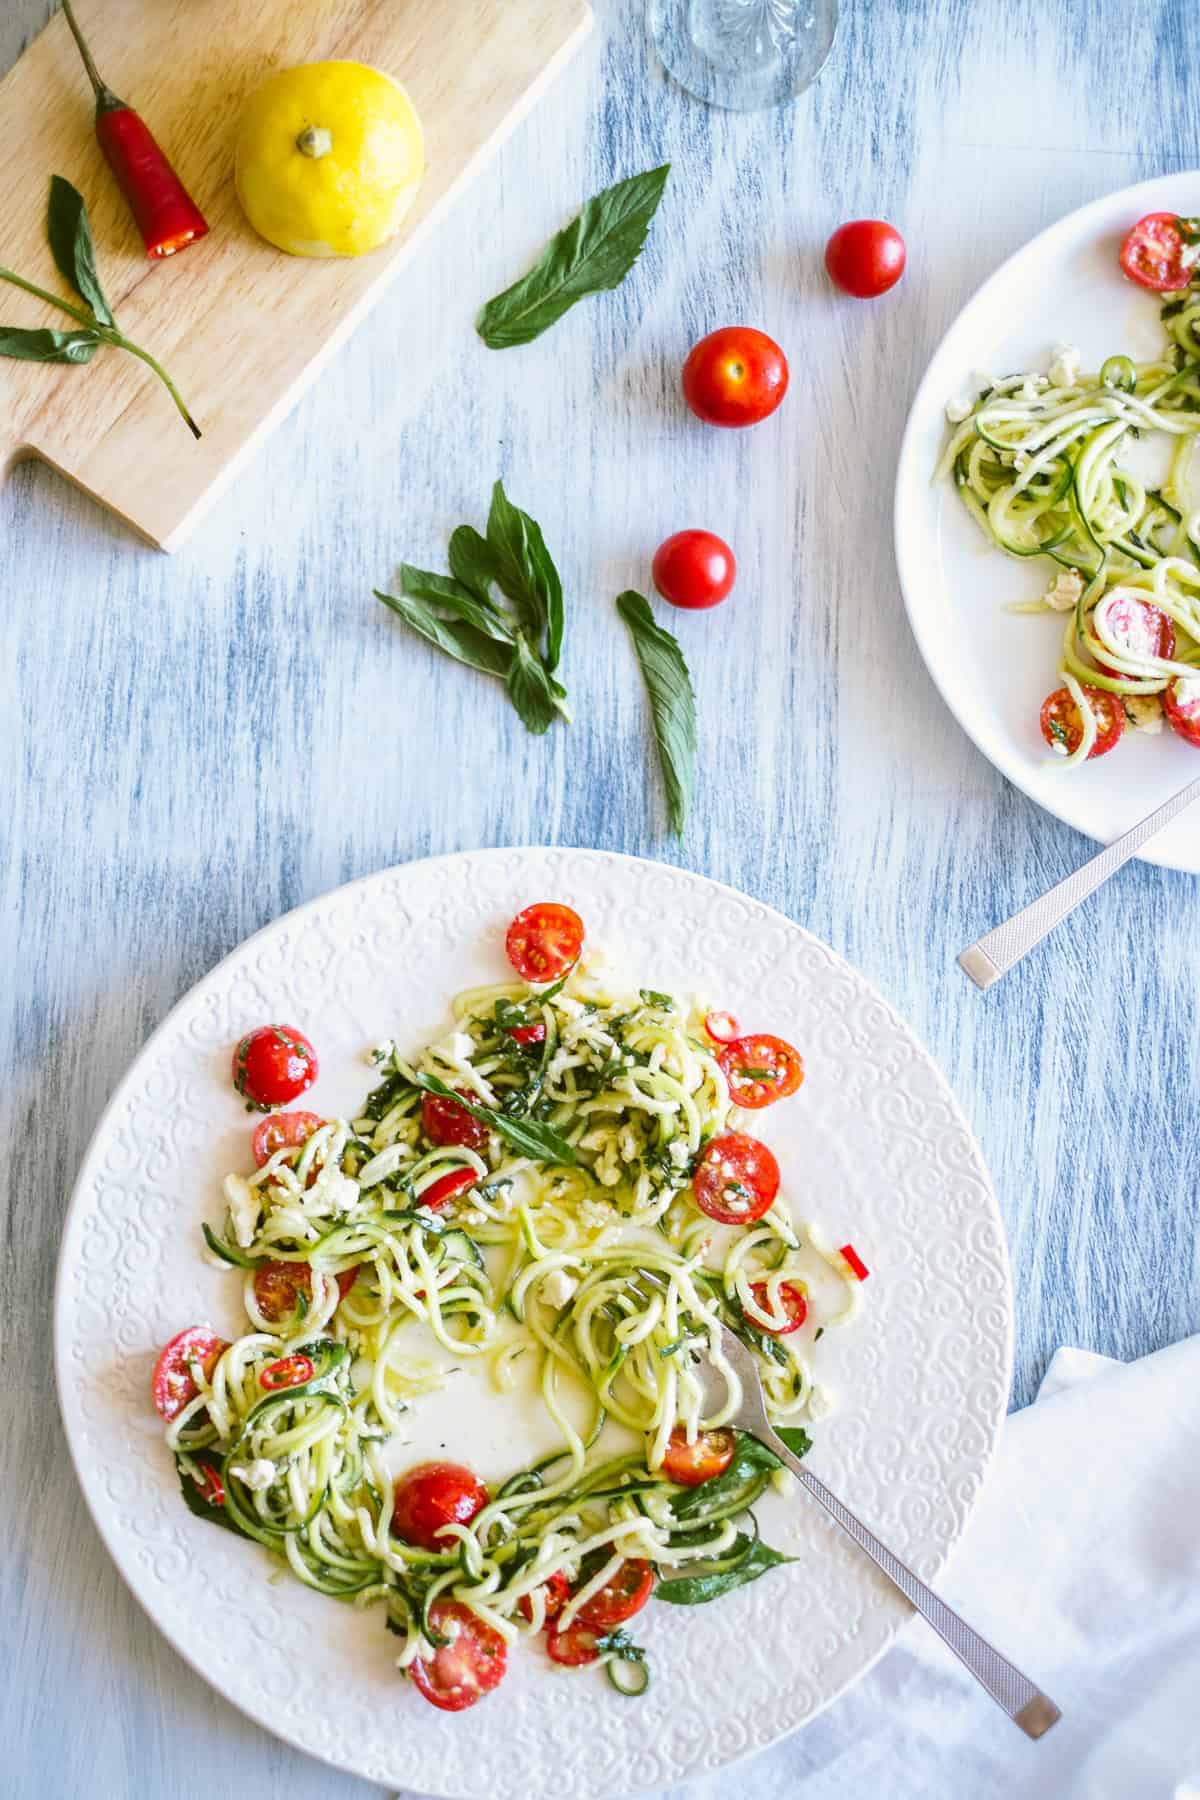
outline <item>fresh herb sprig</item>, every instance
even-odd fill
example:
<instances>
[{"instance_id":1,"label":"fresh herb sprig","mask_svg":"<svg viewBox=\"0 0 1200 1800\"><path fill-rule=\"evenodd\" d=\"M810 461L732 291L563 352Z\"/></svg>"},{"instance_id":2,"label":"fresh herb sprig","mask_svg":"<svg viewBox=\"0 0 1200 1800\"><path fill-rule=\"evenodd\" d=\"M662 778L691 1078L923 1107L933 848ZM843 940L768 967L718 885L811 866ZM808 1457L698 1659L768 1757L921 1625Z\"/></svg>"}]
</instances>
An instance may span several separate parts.
<instances>
[{"instance_id":1,"label":"fresh herb sprig","mask_svg":"<svg viewBox=\"0 0 1200 1800\"><path fill-rule=\"evenodd\" d=\"M451 574L447 577L402 563L398 597L375 589L375 595L425 640L467 666L503 680L518 714L531 734L543 735L558 714L570 721L566 692L554 675L560 661L564 630L564 607L561 581L537 522L509 501L501 481L495 482L485 537L469 525L460 525L451 536L448 553ZM508 604L501 604L492 590L498 590Z\"/></svg>"},{"instance_id":2,"label":"fresh herb sprig","mask_svg":"<svg viewBox=\"0 0 1200 1800\"><path fill-rule=\"evenodd\" d=\"M77 321L80 329L70 331L0 326L0 356L20 360L87 365L102 344L129 352L148 366L163 383L186 424L198 440L202 434L170 376L155 357L120 331L97 271L95 247L83 198L70 182L55 174L51 179L47 218L47 233L54 260L61 274L82 300L83 306L50 292L5 267L0 266L0 279L54 306Z\"/></svg>"},{"instance_id":3,"label":"fresh herb sprig","mask_svg":"<svg viewBox=\"0 0 1200 1800\"><path fill-rule=\"evenodd\" d=\"M536 1160L574 1166L578 1160L572 1146L550 1126L532 1119L512 1117L468 1099L434 1076L420 1072L416 1076L416 1086L441 1097L452 1099L473 1117L479 1120L495 1131L520 1153Z\"/></svg>"},{"instance_id":4,"label":"fresh herb sprig","mask_svg":"<svg viewBox=\"0 0 1200 1800\"><path fill-rule=\"evenodd\" d=\"M655 621L649 603L641 593L628 589L615 600L617 609L628 628L646 686L666 790L670 828L677 834L682 833L693 794L698 735L695 696L686 662L676 639Z\"/></svg>"},{"instance_id":5,"label":"fresh herb sprig","mask_svg":"<svg viewBox=\"0 0 1200 1800\"><path fill-rule=\"evenodd\" d=\"M485 305L477 319L477 332L489 348L500 349L529 343L551 326L582 298L618 287L637 261L663 192L670 167L669 163L618 182L587 201L578 216L552 239L528 273Z\"/></svg>"}]
</instances>

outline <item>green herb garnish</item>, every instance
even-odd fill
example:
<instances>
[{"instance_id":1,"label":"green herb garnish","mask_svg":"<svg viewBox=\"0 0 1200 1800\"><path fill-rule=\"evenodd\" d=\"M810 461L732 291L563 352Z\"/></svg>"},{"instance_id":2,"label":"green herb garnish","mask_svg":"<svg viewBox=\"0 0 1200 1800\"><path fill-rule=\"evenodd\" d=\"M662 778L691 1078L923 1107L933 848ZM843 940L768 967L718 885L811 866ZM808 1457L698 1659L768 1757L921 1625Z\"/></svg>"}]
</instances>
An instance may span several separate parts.
<instances>
[{"instance_id":1,"label":"green herb garnish","mask_svg":"<svg viewBox=\"0 0 1200 1800\"><path fill-rule=\"evenodd\" d=\"M666 790L670 828L677 834L683 831L693 792L697 736L695 697L685 659L674 637L656 622L645 596L628 589L615 600L618 611L628 627L647 690Z\"/></svg>"},{"instance_id":2,"label":"green herb garnish","mask_svg":"<svg viewBox=\"0 0 1200 1800\"><path fill-rule=\"evenodd\" d=\"M617 287L636 263L664 189L670 167L669 163L618 182L587 201L578 216L552 239L533 267L521 279L488 302L478 316L477 331L489 348L500 349L529 343L556 322L582 297Z\"/></svg>"},{"instance_id":3,"label":"green herb garnish","mask_svg":"<svg viewBox=\"0 0 1200 1800\"><path fill-rule=\"evenodd\" d=\"M94 243L83 198L73 185L56 174L51 179L46 229L54 260L61 274L84 302L83 307L37 285L1 266L0 279L63 311L77 321L81 329L63 332L44 328L0 327L0 356L19 360L86 365L102 344L127 351L146 364L162 382L187 425L197 439L202 435L174 383L158 361L120 331L97 272Z\"/></svg>"},{"instance_id":4,"label":"green herb garnish","mask_svg":"<svg viewBox=\"0 0 1200 1800\"><path fill-rule=\"evenodd\" d=\"M434 1076L419 1072L416 1077L418 1087L454 1101L471 1115L487 1125L523 1154L539 1160L573 1166L577 1160L574 1150L570 1144L548 1125L526 1118L514 1118L467 1099Z\"/></svg>"},{"instance_id":5,"label":"green herb garnish","mask_svg":"<svg viewBox=\"0 0 1200 1800\"><path fill-rule=\"evenodd\" d=\"M375 595L425 640L466 665L503 680L521 720L533 734L543 734L559 713L569 721L565 690L555 678L562 647L564 612L561 582L537 522L509 501L500 480L494 486L486 538L465 524L453 532L448 552L452 574L446 577L402 563L399 597L375 589ZM494 597L497 588L507 604Z\"/></svg>"}]
</instances>

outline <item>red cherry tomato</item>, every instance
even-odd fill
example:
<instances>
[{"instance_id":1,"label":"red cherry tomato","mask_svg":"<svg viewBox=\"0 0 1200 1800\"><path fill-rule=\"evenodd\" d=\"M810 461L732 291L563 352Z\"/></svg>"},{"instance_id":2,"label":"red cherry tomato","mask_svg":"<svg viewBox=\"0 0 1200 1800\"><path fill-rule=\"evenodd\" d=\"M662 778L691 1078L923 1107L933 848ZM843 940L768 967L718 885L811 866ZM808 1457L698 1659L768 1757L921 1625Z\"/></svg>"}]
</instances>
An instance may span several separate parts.
<instances>
[{"instance_id":1,"label":"red cherry tomato","mask_svg":"<svg viewBox=\"0 0 1200 1800\"><path fill-rule=\"evenodd\" d=\"M769 1211L779 1191L781 1179L778 1163L769 1148L751 1136L730 1132L714 1138L705 1149L693 1176L693 1191L697 1205L706 1215L720 1223L734 1225L752 1223Z\"/></svg>"},{"instance_id":2,"label":"red cherry tomato","mask_svg":"<svg viewBox=\"0 0 1200 1800\"><path fill-rule=\"evenodd\" d=\"M575 1623L565 1631L551 1630L547 1640L547 1651L552 1660L564 1666L582 1666L597 1661L601 1653L597 1645L597 1639L605 1633Z\"/></svg>"},{"instance_id":3,"label":"red cherry tomato","mask_svg":"<svg viewBox=\"0 0 1200 1800\"><path fill-rule=\"evenodd\" d=\"M315 1373L315 1366L308 1356L301 1354L294 1354L273 1362L262 1369L259 1376L260 1385L269 1392L300 1386L312 1379Z\"/></svg>"},{"instance_id":4,"label":"red cherry tomato","mask_svg":"<svg viewBox=\"0 0 1200 1800\"><path fill-rule=\"evenodd\" d=\"M1200 221L1181 218L1172 213L1156 212L1145 215L1129 231L1122 243L1119 260L1122 273L1135 284L1156 292L1181 291L1189 286L1196 272L1195 266L1184 263L1183 254L1188 245L1188 234L1194 235L1200 225Z\"/></svg>"},{"instance_id":5,"label":"red cherry tomato","mask_svg":"<svg viewBox=\"0 0 1200 1800\"><path fill-rule=\"evenodd\" d=\"M510 1027L507 1034L517 1045L526 1046L544 1042L546 1037L546 1028L544 1021L520 1026Z\"/></svg>"},{"instance_id":6,"label":"red cherry tomato","mask_svg":"<svg viewBox=\"0 0 1200 1800\"><path fill-rule=\"evenodd\" d=\"M1063 686L1048 696L1041 707L1040 726L1043 737L1049 746L1063 754L1073 753L1083 739L1083 725L1078 709L1067 688ZM1082 690L1096 716L1097 734L1095 743L1089 754L1089 760L1105 754L1114 748L1121 738L1125 728L1125 716L1119 698L1105 691L1085 684Z\"/></svg>"},{"instance_id":7,"label":"red cherry tomato","mask_svg":"<svg viewBox=\"0 0 1200 1800\"><path fill-rule=\"evenodd\" d=\"M659 594L674 606L689 610L708 609L723 601L731 591L736 577L736 562L731 548L713 533L696 529L688 529L672 534L659 547L652 562L652 576Z\"/></svg>"},{"instance_id":8,"label":"red cherry tomato","mask_svg":"<svg viewBox=\"0 0 1200 1800\"><path fill-rule=\"evenodd\" d=\"M417 1204L435 1211L447 1203L450 1199L474 1185L481 1178L470 1168L452 1170L434 1182L420 1194Z\"/></svg>"},{"instance_id":9,"label":"red cherry tomato","mask_svg":"<svg viewBox=\"0 0 1200 1800\"><path fill-rule=\"evenodd\" d=\"M654 1570L649 1562L630 1558L578 1611L575 1622L591 1629L607 1631L626 1621L642 1610L649 1599L654 1586Z\"/></svg>"},{"instance_id":10,"label":"red cherry tomato","mask_svg":"<svg viewBox=\"0 0 1200 1800\"><path fill-rule=\"evenodd\" d=\"M291 1321L298 1313L300 1295L310 1306L312 1301L311 1270L304 1262L267 1261L255 1270L253 1281L255 1300L262 1315L271 1325ZM341 1301L354 1285L360 1270L355 1267L335 1274Z\"/></svg>"},{"instance_id":11,"label":"red cherry tomato","mask_svg":"<svg viewBox=\"0 0 1200 1800\"><path fill-rule=\"evenodd\" d=\"M423 1697L440 1710L456 1712L473 1705L502 1681L507 1669L507 1648L501 1635L462 1603L454 1600L437 1600L430 1610L430 1623L436 1632L450 1640L426 1658L418 1658L410 1665L409 1674Z\"/></svg>"},{"instance_id":12,"label":"red cherry tomato","mask_svg":"<svg viewBox=\"0 0 1200 1800\"><path fill-rule=\"evenodd\" d=\"M1200 748L1200 691L1193 697L1180 698L1180 691L1185 685L1179 678L1169 684L1162 694L1163 710L1168 723L1179 736L1195 747ZM1189 680L1186 685L1185 694L1196 687L1195 680Z\"/></svg>"},{"instance_id":13,"label":"red cherry tomato","mask_svg":"<svg viewBox=\"0 0 1200 1800\"><path fill-rule=\"evenodd\" d=\"M802 1327L807 1315L807 1299L802 1289L790 1282L779 1284L777 1306L783 1315L783 1323L769 1324L753 1317L749 1322L758 1330L773 1335L788 1335ZM761 1311L771 1314L775 1311L770 1302L767 1282L763 1280L752 1284L750 1291L755 1304Z\"/></svg>"},{"instance_id":14,"label":"red cherry tomato","mask_svg":"<svg viewBox=\"0 0 1200 1800\"><path fill-rule=\"evenodd\" d=\"M275 1114L261 1120L255 1128L252 1140L252 1149L256 1165L261 1168L281 1149L302 1147L314 1133L325 1124L324 1119L312 1112L296 1111Z\"/></svg>"},{"instance_id":15,"label":"red cherry tomato","mask_svg":"<svg viewBox=\"0 0 1200 1800\"><path fill-rule=\"evenodd\" d=\"M566 1604L570 1594L570 1585L564 1572L556 1571L544 1582L544 1628L549 1629ZM523 1596L518 1603L519 1610L527 1621L533 1622L533 1607L529 1596Z\"/></svg>"},{"instance_id":16,"label":"red cherry tomato","mask_svg":"<svg viewBox=\"0 0 1200 1800\"><path fill-rule=\"evenodd\" d=\"M712 1041L719 1044L727 1044L732 1042L738 1037L740 1028L736 1019L727 1012L709 1012L705 1018L705 1031Z\"/></svg>"},{"instance_id":17,"label":"red cherry tomato","mask_svg":"<svg viewBox=\"0 0 1200 1800\"><path fill-rule=\"evenodd\" d=\"M848 1243L840 1247L839 1253L848 1265L852 1274L860 1281L865 1281L869 1276L870 1271L852 1245Z\"/></svg>"},{"instance_id":18,"label":"red cherry tomato","mask_svg":"<svg viewBox=\"0 0 1200 1800\"><path fill-rule=\"evenodd\" d=\"M434 1461L415 1467L397 1479L394 1489L392 1531L404 1541L429 1551L452 1551L455 1541L437 1536L441 1528L451 1524L468 1524L489 1502L488 1490L468 1468L446 1461Z\"/></svg>"},{"instance_id":19,"label":"red cherry tomato","mask_svg":"<svg viewBox=\"0 0 1200 1800\"><path fill-rule=\"evenodd\" d=\"M561 903L542 902L526 907L511 921L506 934L506 951L508 959L518 974L531 983L555 982L564 977L579 957L585 935L583 921L573 909Z\"/></svg>"},{"instance_id":20,"label":"red cherry tomato","mask_svg":"<svg viewBox=\"0 0 1200 1800\"><path fill-rule=\"evenodd\" d=\"M318 1061L311 1042L293 1026L267 1024L241 1038L233 1051L232 1074L235 1087L245 1098L250 1110L266 1111L291 1102L312 1085L318 1075Z\"/></svg>"},{"instance_id":21,"label":"red cherry tomato","mask_svg":"<svg viewBox=\"0 0 1200 1800\"><path fill-rule=\"evenodd\" d=\"M906 248L903 238L893 226L881 220L862 219L843 224L829 237L825 252L826 269L833 283L845 293L860 298L872 298L884 294L900 280L906 266Z\"/></svg>"},{"instance_id":22,"label":"red cherry tomato","mask_svg":"<svg viewBox=\"0 0 1200 1800\"><path fill-rule=\"evenodd\" d=\"M433 1093L425 1093L422 1104L422 1127L425 1134L435 1145L465 1146L476 1149L484 1148L488 1140L488 1127L484 1122L476 1118L454 1099ZM469 1098L464 1089L457 1092Z\"/></svg>"},{"instance_id":23,"label":"red cherry tomato","mask_svg":"<svg viewBox=\"0 0 1200 1800\"><path fill-rule=\"evenodd\" d=\"M208 1378L220 1356L229 1346L228 1341L220 1337L207 1326L193 1326L177 1334L160 1352L152 1375L152 1397L156 1409L164 1420L172 1421L196 1395L198 1390L191 1374L191 1365L199 1364Z\"/></svg>"},{"instance_id":24,"label":"red cherry tomato","mask_svg":"<svg viewBox=\"0 0 1200 1800\"><path fill-rule=\"evenodd\" d=\"M202 1479L195 1482L201 1496L211 1506L225 1506L225 1490L220 1474L211 1463L204 1461L199 1462Z\"/></svg>"},{"instance_id":25,"label":"red cherry tomato","mask_svg":"<svg viewBox=\"0 0 1200 1800\"><path fill-rule=\"evenodd\" d=\"M744 1109L760 1109L795 1093L804 1080L804 1065L800 1055L788 1042L769 1034L751 1034L732 1040L719 1053L717 1059L726 1077L734 1104Z\"/></svg>"},{"instance_id":26,"label":"red cherry tomato","mask_svg":"<svg viewBox=\"0 0 1200 1800\"><path fill-rule=\"evenodd\" d=\"M689 353L682 370L683 391L689 407L702 421L722 427L744 427L762 421L777 409L786 394L789 377L787 361L780 347L766 334L753 328L733 326L716 330L699 341Z\"/></svg>"},{"instance_id":27,"label":"red cherry tomato","mask_svg":"<svg viewBox=\"0 0 1200 1800\"><path fill-rule=\"evenodd\" d=\"M1153 605L1138 598L1127 590L1116 590L1104 598L1095 609L1094 623L1103 622L1109 634L1123 650L1134 656L1170 659L1175 655L1176 637L1173 623L1168 615ZM1107 675L1123 678L1123 673L1098 660L1098 667Z\"/></svg>"},{"instance_id":28,"label":"red cherry tomato","mask_svg":"<svg viewBox=\"0 0 1200 1800\"><path fill-rule=\"evenodd\" d=\"M724 1428L699 1433L693 1443L689 1443L684 1426L676 1426L671 1435L663 1460L663 1470L671 1481L686 1487L698 1486L724 1472L733 1459L737 1447L734 1432Z\"/></svg>"}]
</instances>

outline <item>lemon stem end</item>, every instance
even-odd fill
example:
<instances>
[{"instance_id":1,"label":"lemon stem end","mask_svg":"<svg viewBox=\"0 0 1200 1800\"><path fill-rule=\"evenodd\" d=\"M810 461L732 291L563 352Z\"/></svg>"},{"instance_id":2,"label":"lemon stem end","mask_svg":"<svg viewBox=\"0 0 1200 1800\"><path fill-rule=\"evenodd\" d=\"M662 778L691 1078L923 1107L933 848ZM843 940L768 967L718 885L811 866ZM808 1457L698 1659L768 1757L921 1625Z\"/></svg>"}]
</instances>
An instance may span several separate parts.
<instances>
[{"instance_id":1,"label":"lemon stem end","mask_svg":"<svg viewBox=\"0 0 1200 1800\"><path fill-rule=\"evenodd\" d=\"M310 158L319 159L330 153L333 143L332 134L327 128L309 125L297 137L296 144L299 151Z\"/></svg>"}]
</instances>

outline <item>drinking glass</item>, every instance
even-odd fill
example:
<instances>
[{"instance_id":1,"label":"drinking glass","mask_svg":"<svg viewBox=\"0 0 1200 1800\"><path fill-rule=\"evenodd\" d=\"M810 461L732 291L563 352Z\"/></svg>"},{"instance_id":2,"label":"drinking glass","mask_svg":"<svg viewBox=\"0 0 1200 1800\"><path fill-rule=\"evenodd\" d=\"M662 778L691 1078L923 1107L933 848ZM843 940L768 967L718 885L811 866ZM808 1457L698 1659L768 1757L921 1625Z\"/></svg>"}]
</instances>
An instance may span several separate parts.
<instances>
[{"instance_id":1,"label":"drinking glass","mask_svg":"<svg viewBox=\"0 0 1200 1800\"><path fill-rule=\"evenodd\" d=\"M650 0L648 11L649 30L665 67L684 88L708 103L735 110L754 110L785 104L813 82L830 52L837 25L839 0Z\"/></svg>"}]
</instances>

